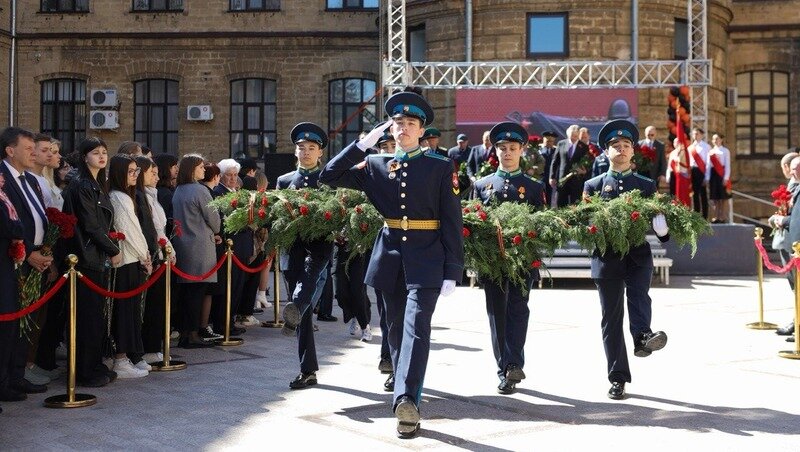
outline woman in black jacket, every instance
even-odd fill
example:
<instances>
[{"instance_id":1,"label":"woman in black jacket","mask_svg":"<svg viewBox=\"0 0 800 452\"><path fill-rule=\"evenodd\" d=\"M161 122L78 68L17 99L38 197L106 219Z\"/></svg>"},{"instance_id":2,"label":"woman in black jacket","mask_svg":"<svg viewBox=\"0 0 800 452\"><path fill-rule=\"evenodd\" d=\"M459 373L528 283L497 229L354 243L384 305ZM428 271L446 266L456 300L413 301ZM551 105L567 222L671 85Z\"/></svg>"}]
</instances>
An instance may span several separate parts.
<instances>
[{"instance_id":1,"label":"woman in black jacket","mask_svg":"<svg viewBox=\"0 0 800 452\"><path fill-rule=\"evenodd\" d=\"M78 175L70 183L64 193L64 212L71 213L77 217L77 223L70 249L79 259L77 267L84 276L101 286L105 286L109 267L121 261L121 254L119 248L109 235L113 221L113 209L108 195L105 169L108 161L107 145L99 137L87 137L78 145L78 151L81 157L78 167ZM102 348L106 327L104 316L104 298L91 290L84 284L78 284L77 297L81 300L77 307L77 362L76 371L78 384L91 387L105 386L117 376L102 363Z\"/></svg>"}]
</instances>

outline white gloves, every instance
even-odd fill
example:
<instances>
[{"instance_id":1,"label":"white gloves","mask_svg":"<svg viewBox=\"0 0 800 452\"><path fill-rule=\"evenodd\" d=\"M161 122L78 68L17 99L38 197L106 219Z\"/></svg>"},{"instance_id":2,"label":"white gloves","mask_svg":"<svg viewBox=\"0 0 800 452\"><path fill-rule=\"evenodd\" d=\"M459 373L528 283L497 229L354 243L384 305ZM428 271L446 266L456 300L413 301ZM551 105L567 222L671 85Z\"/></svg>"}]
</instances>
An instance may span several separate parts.
<instances>
[{"instance_id":1,"label":"white gloves","mask_svg":"<svg viewBox=\"0 0 800 452\"><path fill-rule=\"evenodd\" d=\"M440 295L445 297L451 295L455 290L456 284L454 280L444 280L440 291Z\"/></svg>"},{"instance_id":2,"label":"white gloves","mask_svg":"<svg viewBox=\"0 0 800 452\"><path fill-rule=\"evenodd\" d=\"M356 146L360 149L365 152L369 149L374 147L378 141L383 135L385 130L390 127L393 122L392 120L389 120L377 126L372 130L363 138L356 143Z\"/></svg>"},{"instance_id":3,"label":"white gloves","mask_svg":"<svg viewBox=\"0 0 800 452\"><path fill-rule=\"evenodd\" d=\"M667 225L665 216L663 214L659 214L652 218L652 225L653 229L657 236L661 237L665 237L669 232L669 228Z\"/></svg>"}]
</instances>

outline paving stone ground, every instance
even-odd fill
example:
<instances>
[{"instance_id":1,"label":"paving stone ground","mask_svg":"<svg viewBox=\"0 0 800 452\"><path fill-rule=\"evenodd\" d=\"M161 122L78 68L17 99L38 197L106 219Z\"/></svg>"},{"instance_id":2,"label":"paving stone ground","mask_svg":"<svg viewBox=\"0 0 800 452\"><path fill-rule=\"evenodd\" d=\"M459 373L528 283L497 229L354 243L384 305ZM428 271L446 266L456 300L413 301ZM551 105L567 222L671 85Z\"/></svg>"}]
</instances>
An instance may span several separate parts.
<instances>
[{"instance_id":1,"label":"paving stone ground","mask_svg":"<svg viewBox=\"0 0 800 452\"><path fill-rule=\"evenodd\" d=\"M301 450L382 450L421 449L597 451L754 450L800 450L800 362L777 357L777 351L794 348L772 332L746 329L743 324L757 320L757 289L753 278L673 277L671 286L652 288L654 329L664 329L670 337L667 347L647 358L635 358L628 343L633 376L626 401L609 401L599 324L600 310L596 292L590 281L557 281L554 286L532 292L524 381L515 396L498 395L482 290L460 287L452 297L440 299L434 319L433 341L422 405L423 424L420 436L412 440L396 439L389 395L381 390L385 376L377 372L380 338L377 328L377 311L373 308L374 341L366 345L351 337L345 324L320 322L316 337L321 366L318 387L290 392L288 382L298 373L295 339L282 336L277 329L249 327L243 346L202 350L173 350L190 365L186 371L152 374L144 379L119 381L103 388L86 390L99 398L95 407L67 410L47 409L41 403L48 396L64 392L63 380L50 385L49 393L30 396L26 402L2 403L0 418L0 450L265 450L277 447ZM772 277L765 282L766 321L784 324L794 315L792 295L784 278Z\"/></svg>"}]
</instances>

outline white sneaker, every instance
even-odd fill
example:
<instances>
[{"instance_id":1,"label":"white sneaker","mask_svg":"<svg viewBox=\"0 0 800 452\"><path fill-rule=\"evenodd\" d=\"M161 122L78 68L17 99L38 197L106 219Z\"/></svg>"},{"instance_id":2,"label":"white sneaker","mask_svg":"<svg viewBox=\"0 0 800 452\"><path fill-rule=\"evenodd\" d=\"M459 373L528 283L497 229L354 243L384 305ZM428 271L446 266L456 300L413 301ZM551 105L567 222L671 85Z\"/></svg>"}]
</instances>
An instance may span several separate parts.
<instances>
[{"instance_id":1,"label":"white sneaker","mask_svg":"<svg viewBox=\"0 0 800 452\"><path fill-rule=\"evenodd\" d=\"M152 369L151 365L150 365L143 359L142 359L133 366L136 368L142 370L151 371Z\"/></svg>"},{"instance_id":2,"label":"white sneaker","mask_svg":"<svg viewBox=\"0 0 800 452\"><path fill-rule=\"evenodd\" d=\"M143 355L142 360L146 362L147 363L152 363L163 362L163 353L159 352L155 353L147 353Z\"/></svg>"},{"instance_id":3,"label":"white sneaker","mask_svg":"<svg viewBox=\"0 0 800 452\"><path fill-rule=\"evenodd\" d=\"M362 342L370 342L373 337L369 323L363 330L362 332L361 339Z\"/></svg>"},{"instance_id":4,"label":"white sneaker","mask_svg":"<svg viewBox=\"0 0 800 452\"><path fill-rule=\"evenodd\" d=\"M243 318L241 323L246 327L249 326L258 326L262 323L260 321L256 319L253 315L250 315Z\"/></svg>"},{"instance_id":5,"label":"white sneaker","mask_svg":"<svg viewBox=\"0 0 800 452\"><path fill-rule=\"evenodd\" d=\"M134 366L128 358L123 358L121 359L114 359L113 371L117 373L117 377L120 379L131 379L145 377L150 373L146 370L140 369Z\"/></svg>"},{"instance_id":6,"label":"white sneaker","mask_svg":"<svg viewBox=\"0 0 800 452\"><path fill-rule=\"evenodd\" d=\"M361 334L361 330L355 318L352 318L349 327L349 334L353 336L359 335Z\"/></svg>"}]
</instances>

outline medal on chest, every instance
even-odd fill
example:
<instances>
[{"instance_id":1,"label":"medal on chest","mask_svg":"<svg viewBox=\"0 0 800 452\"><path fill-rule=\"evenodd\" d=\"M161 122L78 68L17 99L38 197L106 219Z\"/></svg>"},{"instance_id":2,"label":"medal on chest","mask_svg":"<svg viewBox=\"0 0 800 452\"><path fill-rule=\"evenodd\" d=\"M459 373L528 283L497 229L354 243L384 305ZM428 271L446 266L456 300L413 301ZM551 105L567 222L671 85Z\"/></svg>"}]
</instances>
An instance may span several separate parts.
<instances>
[{"instance_id":1,"label":"medal on chest","mask_svg":"<svg viewBox=\"0 0 800 452\"><path fill-rule=\"evenodd\" d=\"M453 172L452 177L452 187L453 192L455 195L459 195L460 191L458 176L457 172Z\"/></svg>"},{"instance_id":2,"label":"medal on chest","mask_svg":"<svg viewBox=\"0 0 800 452\"><path fill-rule=\"evenodd\" d=\"M388 175L389 179L395 179L397 176L396 172L401 166L399 162L395 161L391 161L388 167L389 174Z\"/></svg>"},{"instance_id":3,"label":"medal on chest","mask_svg":"<svg viewBox=\"0 0 800 452\"><path fill-rule=\"evenodd\" d=\"M518 191L518 195L520 199L524 199L525 195L525 187L519 187L517 191Z\"/></svg>"}]
</instances>

